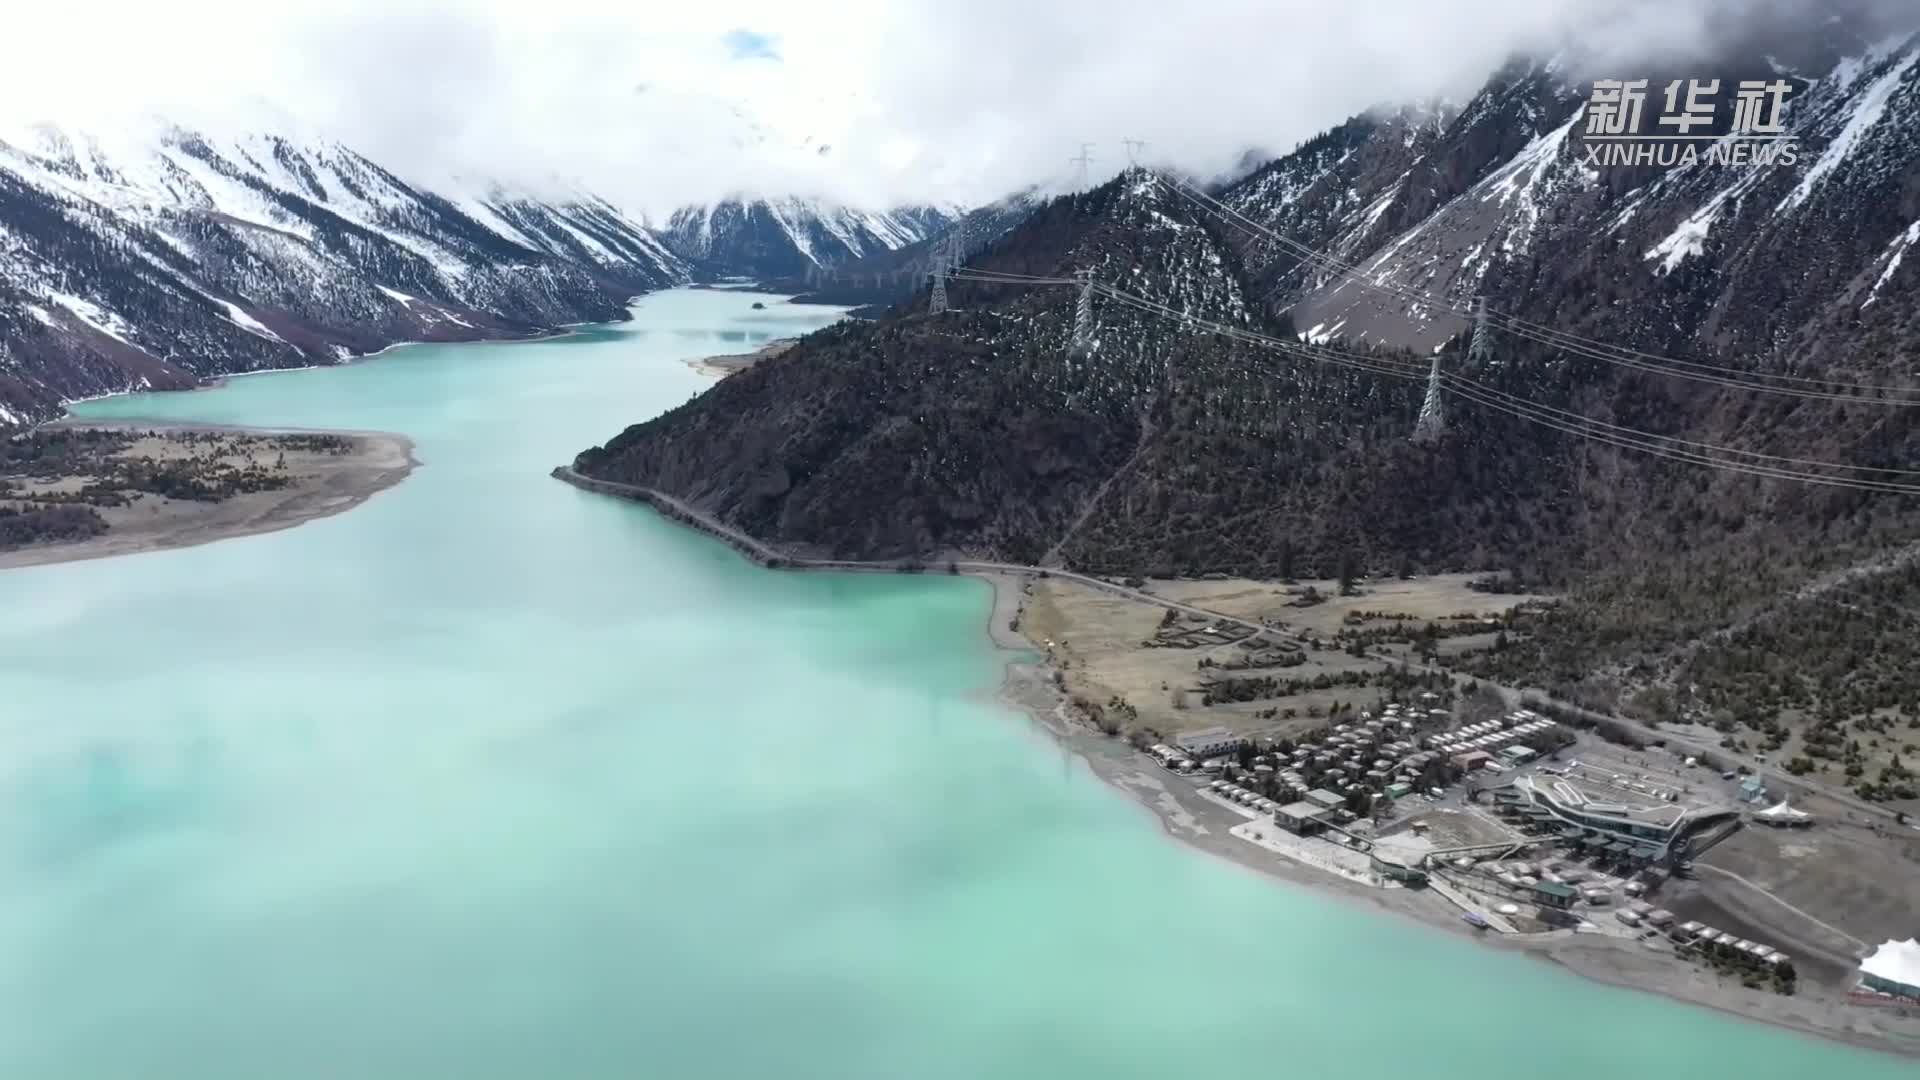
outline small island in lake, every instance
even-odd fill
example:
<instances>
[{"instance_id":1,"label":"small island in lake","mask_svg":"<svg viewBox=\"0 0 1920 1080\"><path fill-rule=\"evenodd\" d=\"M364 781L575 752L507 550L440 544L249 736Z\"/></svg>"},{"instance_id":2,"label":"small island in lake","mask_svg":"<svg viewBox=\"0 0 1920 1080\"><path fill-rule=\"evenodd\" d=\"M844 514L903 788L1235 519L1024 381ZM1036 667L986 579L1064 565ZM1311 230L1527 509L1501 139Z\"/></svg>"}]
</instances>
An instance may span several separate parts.
<instances>
[{"instance_id":1,"label":"small island in lake","mask_svg":"<svg viewBox=\"0 0 1920 1080\"><path fill-rule=\"evenodd\" d=\"M0 440L0 569L178 547L284 528L348 509L403 478L415 464L410 439L385 433L278 432L136 424L55 424Z\"/></svg>"}]
</instances>

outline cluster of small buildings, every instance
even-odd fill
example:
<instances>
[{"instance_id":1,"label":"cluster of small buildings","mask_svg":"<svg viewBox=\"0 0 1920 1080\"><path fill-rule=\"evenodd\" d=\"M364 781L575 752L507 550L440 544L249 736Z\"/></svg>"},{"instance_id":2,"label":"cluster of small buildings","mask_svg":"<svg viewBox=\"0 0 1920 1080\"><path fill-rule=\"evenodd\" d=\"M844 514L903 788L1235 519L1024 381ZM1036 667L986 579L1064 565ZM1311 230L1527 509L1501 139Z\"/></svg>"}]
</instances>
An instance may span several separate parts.
<instances>
[{"instance_id":1,"label":"cluster of small buildings","mask_svg":"<svg viewBox=\"0 0 1920 1080\"><path fill-rule=\"evenodd\" d=\"M1716 951L1721 956L1747 962L1754 966L1776 968L1790 959L1785 954L1769 946L1744 939L1696 921L1689 921L1681 925L1672 933L1681 945Z\"/></svg>"},{"instance_id":2,"label":"cluster of small buildings","mask_svg":"<svg viewBox=\"0 0 1920 1080\"><path fill-rule=\"evenodd\" d=\"M1666 930L1674 925L1676 916L1671 912L1664 909L1656 908L1646 901L1634 901L1616 912L1616 918L1624 925L1637 928L1643 925L1661 930Z\"/></svg>"},{"instance_id":3,"label":"cluster of small buildings","mask_svg":"<svg viewBox=\"0 0 1920 1080\"><path fill-rule=\"evenodd\" d=\"M1263 813L1273 813L1280 808L1276 801L1225 780L1213 780L1208 788L1221 798L1225 798Z\"/></svg>"},{"instance_id":4,"label":"cluster of small buildings","mask_svg":"<svg viewBox=\"0 0 1920 1080\"><path fill-rule=\"evenodd\" d=\"M1522 764L1536 756L1536 750L1522 743L1534 741L1552 732L1559 726L1557 721L1541 717L1531 710L1521 709L1500 720L1487 721L1433 736L1426 742L1430 749L1447 755L1457 767L1469 771L1494 765L1499 754L1499 764L1507 766Z\"/></svg>"},{"instance_id":5,"label":"cluster of small buildings","mask_svg":"<svg viewBox=\"0 0 1920 1080\"><path fill-rule=\"evenodd\" d=\"M1476 869L1513 892L1523 894L1541 906L1568 911L1578 902L1584 901L1591 906L1609 905L1614 898L1611 886L1593 872L1565 862L1491 861L1474 865L1471 859L1462 858L1455 861L1456 869Z\"/></svg>"},{"instance_id":6,"label":"cluster of small buildings","mask_svg":"<svg viewBox=\"0 0 1920 1080\"><path fill-rule=\"evenodd\" d=\"M1353 818L1352 814L1344 809L1345 796L1325 789L1314 789L1304 793L1304 797L1286 805L1276 807L1272 812L1277 825L1299 835L1310 835L1320 831L1333 822Z\"/></svg>"},{"instance_id":7,"label":"cluster of small buildings","mask_svg":"<svg viewBox=\"0 0 1920 1080\"><path fill-rule=\"evenodd\" d=\"M1389 703L1378 719L1364 712L1358 720L1337 724L1320 741L1297 744L1290 756L1278 757L1271 768L1275 790L1294 801L1276 812L1276 821L1291 831L1304 834L1315 831L1332 820L1356 787L1370 796L1397 799L1411 794L1423 771L1441 757L1437 752L1423 750L1414 742L1417 724L1444 722L1447 714L1441 710L1420 710Z\"/></svg>"}]
</instances>

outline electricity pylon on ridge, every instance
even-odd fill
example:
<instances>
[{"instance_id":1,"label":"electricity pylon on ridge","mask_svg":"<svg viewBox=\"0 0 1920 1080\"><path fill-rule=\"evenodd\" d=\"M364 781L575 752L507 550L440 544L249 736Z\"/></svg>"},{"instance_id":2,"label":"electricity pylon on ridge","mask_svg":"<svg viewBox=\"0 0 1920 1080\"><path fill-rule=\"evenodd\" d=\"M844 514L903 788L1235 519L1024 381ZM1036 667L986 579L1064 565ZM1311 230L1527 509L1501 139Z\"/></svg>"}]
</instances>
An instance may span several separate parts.
<instances>
[{"instance_id":1,"label":"electricity pylon on ridge","mask_svg":"<svg viewBox=\"0 0 1920 1080\"><path fill-rule=\"evenodd\" d=\"M1474 321L1468 351L1468 361L1477 368L1481 367L1492 360L1492 334L1488 320L1484 296L1476 301Z\"/></svg>"},{"instance_id":2,"label":"electricity pylon on ridge","mask_svg":"<svg viewBox=\"0 0 1920 1080\"><path fill-rule=\"evenodd\" d=\"M948 310L948 299L946 287L946 278L947 270L946 253L942 251L934 256L932 272L933 284L929 307L929 315L939 315Z\"/></svg>"},{"instance_id":3,"label":"electricity pylon on ridge","mask_svg":"<svg viewBox=\"0 0 1920 1080\"><path fill-rule=\"evenodd\" d=\"M1078 166L1078 190L1085 190L1088 184L1088 167L1092 159L1090 151L1094 144L1090 142L1082 142L1079 154L1069 159L1069 163Z\"/></svg>"},{"instance_id":4,"label":"electricity pylon on ridge","mask_svg":"<svg viewBox=\"0 0 1920 1080\"><path fill-rule=\"evenodd\" d=\"M1440 355L1436 352L1432 359L1426 394L1416 424L1413 435L1413 442L1427 444L1438 441L1445 433L1444 407L1441 388L1442 380Z\"/></svg>"},{"instance_id":5,"label":"electricity pylon on ridge","mask_svg":"<svg viewBox=\"0 0 1920 1080\"><path fill-rule=\"evenodd\" d=\"M1081 281L1081 290L1076 303L1073 334L1072 353L1081 357L1091 353L1093 328L1092 307L1092 279L1090 270L1080 270L1077 274Z\"/></svg>"}]
</instances>

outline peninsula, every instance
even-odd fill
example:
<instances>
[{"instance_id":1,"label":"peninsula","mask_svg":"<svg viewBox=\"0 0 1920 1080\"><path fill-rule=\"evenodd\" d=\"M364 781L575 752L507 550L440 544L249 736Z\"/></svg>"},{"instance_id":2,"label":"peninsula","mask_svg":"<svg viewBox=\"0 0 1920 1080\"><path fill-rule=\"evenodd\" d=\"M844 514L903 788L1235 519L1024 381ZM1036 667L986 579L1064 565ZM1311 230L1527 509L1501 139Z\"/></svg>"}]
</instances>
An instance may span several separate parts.
<instances>
[{"instance_id":1,"label":"peninsula","mask_svg":"<svg viewBox=\"0 0 1920 1080\"><path fill-rule=\"evenodd\" d=\"M315 432L114 422L66 421L47 425L0 441L0 570L190 546L232 537L275 531L349 509L402 480L416 464L411 441L397 434L373 432Z\"/></svg>"}]
</instances>

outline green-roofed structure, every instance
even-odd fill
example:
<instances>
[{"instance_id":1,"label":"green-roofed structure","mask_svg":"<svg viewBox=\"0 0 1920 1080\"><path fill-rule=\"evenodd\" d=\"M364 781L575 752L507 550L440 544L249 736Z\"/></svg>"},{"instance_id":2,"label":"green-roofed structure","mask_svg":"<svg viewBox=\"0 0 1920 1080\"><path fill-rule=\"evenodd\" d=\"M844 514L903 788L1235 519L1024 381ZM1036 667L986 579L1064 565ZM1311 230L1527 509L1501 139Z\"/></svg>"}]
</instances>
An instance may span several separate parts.
<instances>
[{"instance_id":1,"label":"green-roofed structure","mask_svg":"<svg viewBox=\"0 0 1920 1080\"><path fill-rule=\"evenodd\" d=\"M1578 894L1572 886L1557 882L1544 881L1528 886L1536 901L1542 906L1563 910L1571 908Z\"/></svg>"}]
</instances>

